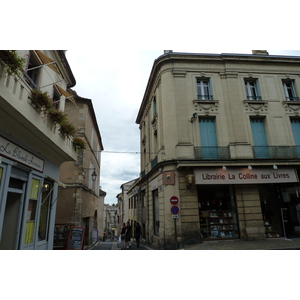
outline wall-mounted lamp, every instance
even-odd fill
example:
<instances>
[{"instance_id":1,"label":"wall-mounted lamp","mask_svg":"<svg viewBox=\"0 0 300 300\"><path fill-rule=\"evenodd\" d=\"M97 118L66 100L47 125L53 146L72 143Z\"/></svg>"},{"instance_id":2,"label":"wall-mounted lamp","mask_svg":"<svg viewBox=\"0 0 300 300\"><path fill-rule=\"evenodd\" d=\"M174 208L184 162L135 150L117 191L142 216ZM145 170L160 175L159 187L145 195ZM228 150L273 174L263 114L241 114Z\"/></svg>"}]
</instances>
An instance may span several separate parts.
<instances>
[{"instance_id":1,"label":"wall-mounted lamp","mask_svg":"<svg viewBox=\"0 0 300 300\"><path fill-rule=\"evenodd\" d=\"M191 187L194 183L195 182L195 178L193 174L188 174L186 177L187 188L191 188Z\"/></svg>"},{"instance_id":2,"label":"wall-mounted lamp","mask_svg":"<svg viewBox=\"0 0 300 300\"><path fill-rule=\"evenodd\" d=\"M277 165L274 164L273 167L274 170L277 170L278 169Z\"/></svg>"},{"instance_id":3,"label":"wall-mounted lamp","mask_svg":"<svg viewBox=\"0 0 300 300\"><path fill-rule=\"evenodd\" d=\"M85 170L94 170L91 176L93 181L95 181L97 177L97 173L95 172L95 168L83 168L83 172ZM84 177L84 172L82 174Z\"/></svg>"},{"instance_id":4,"label":"wall-mounted lamp","mask_svg":"<svg viewBox=\"0 0 300 300\"><path fill-rule=\"evenodd\" d=\"M227 167L224 165L222 168L224 171L227 170Z\"/></svg>"},{"instance_id":5,"label":"wall-mounted lamp","mask_svg":"<svg viewBox=\"0 0 300 300\"><path fill-rule=\"evenodd\" d=\"M49 191L50 187L50 184L46 183L44 183L42 188L42 192L45 192Z\"/></svg>"},{"instance_id":6,"label":"wall-mounted lamp","mask_svg":"<svg viewBox=\"0 0 300 300\"><path fill-rule=\"evenodd\" d=\"M198 118L198 114L196 113L194 113L191 119L191 123L194 123L192 122Z\"/></svg>"},{"instance_id":7,"label":"wall-mounted lamp","mask_svg":"<svg viewBox=\"0 0 300 300\"><path fill-rule=\"evenodd\" d=\"M248 167L249 170L252 170L252 166L250 164Z\"/></svg>"},{"instance_id":8,"label":"wall-mounted lamp","mask_svg":"<svg viewBox=\"0 0 300 300\"><path fill-rule=\"evenodd\" d=\"M91 176L92 176L92 180L95 181L97 177L97 173L95 172L95 168L94 170Z\"/></svg>"}]
</instances>

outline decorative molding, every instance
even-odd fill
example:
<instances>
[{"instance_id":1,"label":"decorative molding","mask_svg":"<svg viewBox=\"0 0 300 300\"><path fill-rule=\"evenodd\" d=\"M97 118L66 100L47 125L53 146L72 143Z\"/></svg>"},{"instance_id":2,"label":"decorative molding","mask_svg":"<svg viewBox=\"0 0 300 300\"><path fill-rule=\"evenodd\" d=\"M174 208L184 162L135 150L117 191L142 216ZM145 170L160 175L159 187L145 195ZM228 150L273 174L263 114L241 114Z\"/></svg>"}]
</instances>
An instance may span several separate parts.
<instances>
[{"instance_id":1,"label":"decorative molding","mask_svg":"<svg viewBox=\"0 0 300 300\"><path fill-rule=\"evenodd\" d=\"M295 114L298 115L300 114L300 101L283 101L283 104L286 112L290 112Z\"/></svg>"},{"instance_id":2,"label":"decorative molding","mask_svg":"<svg viewBox=\"0 0 300 300\"><path fill-rule=\"evenodd\" d=\"M193 100L195 111L204 112L206 116L213 112L218 112L219 102L219 100Z\"/></svg>"},{"instance_id":3,"label":"decorative molding","mask_svg":"<svg viewBox=\"0 0 300 300\"><path fill-rule=\"evenodd\" d=\"M158 133L157 132L158 122L158 114L155 114L151 122L153 130L154 130L154 134Z\"/></svg>"},{"instance_id":4,"label":"decorative molding","mask_svg":"<svg viewBox=\"0 0 300 300\"><path fill-rule=\"evenodd\" d=\"M185 78L187 73L186 71L177 70L173 70L172 74L173 72L173 77L178 77Z\"/></svg>"},{"instance_id":5,"label":"decorative molding","mask_svg":"<svg viewBox=\"0 0 300 300\"><path fill-rule=\"evenodd\" d=\"M243 102L245 106L246 111L255 112L257 116L261 112L267 112L268 110L268 101L249 100L248 100L244 100Z\"/></svg>"}]
</instances>

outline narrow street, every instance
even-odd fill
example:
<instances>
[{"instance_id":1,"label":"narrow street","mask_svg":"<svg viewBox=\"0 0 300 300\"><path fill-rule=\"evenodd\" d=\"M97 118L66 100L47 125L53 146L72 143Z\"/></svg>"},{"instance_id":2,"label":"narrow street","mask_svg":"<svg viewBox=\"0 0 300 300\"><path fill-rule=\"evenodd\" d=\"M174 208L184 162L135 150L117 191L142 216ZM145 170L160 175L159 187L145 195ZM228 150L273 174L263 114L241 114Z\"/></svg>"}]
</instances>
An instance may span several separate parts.
<instances>
[{"instance_id":1,"label":"narrow street","mask_svg":"<svg viewBox=\"0 0 300 300\"><path fill-rule=\"evenodd\" d=\"M91 249L89 250L121 250L121 243L116 241L111 241L107 240L109 241L101 242L97 245ZM149 250L151 249L145 246L140 245L140 247L137 247L135 242L132 242L131 247L132 248L126 249L127 251L138 250Z\"/></svg>"}]
</instances>

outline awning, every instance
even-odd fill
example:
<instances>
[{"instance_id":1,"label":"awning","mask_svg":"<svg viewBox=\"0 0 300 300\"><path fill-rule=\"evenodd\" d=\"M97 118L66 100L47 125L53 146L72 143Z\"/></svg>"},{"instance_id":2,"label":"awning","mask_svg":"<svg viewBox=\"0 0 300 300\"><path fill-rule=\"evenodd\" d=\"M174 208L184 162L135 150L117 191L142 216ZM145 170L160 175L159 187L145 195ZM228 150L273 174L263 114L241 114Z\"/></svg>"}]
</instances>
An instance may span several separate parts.
<instances>
[{"instance_id":1,"label":"awning","mask_svg":"<svg viewBox=\"0 0 300 300\"><path fill-rule=\"evenodd\" d=\"M54 61L44 54L39 50L35 50L36 53L44 65L46 65L58 74L60 75L61 74L59 70L55 61Z\"/></svg>"},{"instance_id":2,"label":"awning","mask_svg":"<svg viewBox=\"0 0 300 300\"><path fill-rule=\"evenodd\" d=\"M60 95L62 95L66 97L66 99L70 101L77 106L77 105L72 95L70 94L66 91L56 84L54 84L54 86Z\"/></svg>"}]
</instances>

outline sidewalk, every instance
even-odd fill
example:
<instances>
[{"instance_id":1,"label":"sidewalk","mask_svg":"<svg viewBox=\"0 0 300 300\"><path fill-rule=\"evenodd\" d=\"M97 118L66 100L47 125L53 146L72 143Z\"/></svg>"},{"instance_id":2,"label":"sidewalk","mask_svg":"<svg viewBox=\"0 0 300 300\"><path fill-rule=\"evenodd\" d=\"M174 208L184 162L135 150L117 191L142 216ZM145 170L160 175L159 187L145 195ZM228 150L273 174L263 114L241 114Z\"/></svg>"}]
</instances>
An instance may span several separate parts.
<instances>
[{"instance_id":1,"label":"sidewalk","mask_svg":"<svg viewBox=\"0 0 300 300\"><path fill-rule=\"evenodd\" d=\"M205 241L201 244L187 245L178 250L300 250L300 238L291 239L277 238L268 238L270 239L255 241L229 240Z\"/></svg>"}]
</instances>

